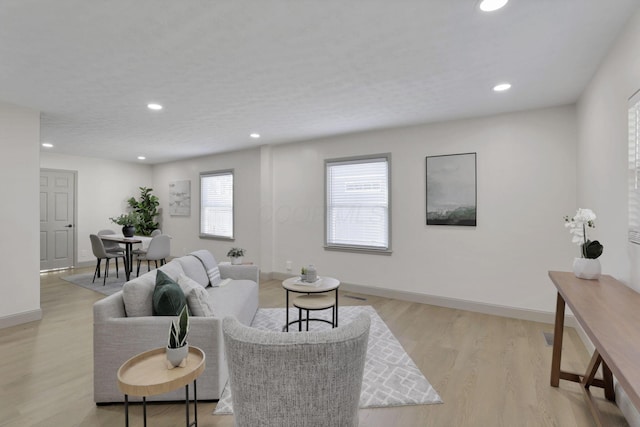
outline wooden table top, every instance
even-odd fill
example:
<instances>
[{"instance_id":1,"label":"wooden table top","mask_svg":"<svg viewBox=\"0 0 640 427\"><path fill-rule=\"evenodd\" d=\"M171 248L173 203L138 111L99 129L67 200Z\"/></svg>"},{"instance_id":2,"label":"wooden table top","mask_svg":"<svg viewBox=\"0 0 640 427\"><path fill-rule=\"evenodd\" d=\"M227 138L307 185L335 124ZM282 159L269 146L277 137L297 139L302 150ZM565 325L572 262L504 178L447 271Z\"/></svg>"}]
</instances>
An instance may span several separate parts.
<instances>
[{"instance_id":1,"label":"wooden table top","mask_svg":"<svg viewBox=\"0 0 640 427\"><path fill-rule=\"evenodd\" d=\"M166 365L165 347L158 348L137 355L124 362L117 372L118 385L123 394L135 396L150 396L165 393L187 385L198 377L205 370L205 355L201 348L190 346L186 366L168 369Z\"/></svg>"},{"instance_id":2,"label":"wooden table top","mask_svg":"<svg viewBox=\"0 0 640 427\"><path fill-rule=\"evenodd\" d=\"M635 407L640 409L640 294L609 275L603 275L597 280L586 280L577 278L573 273L567 272L550 271L549 275L562 297L613 373L628 395Z\"/></svg>"}]
</instances>

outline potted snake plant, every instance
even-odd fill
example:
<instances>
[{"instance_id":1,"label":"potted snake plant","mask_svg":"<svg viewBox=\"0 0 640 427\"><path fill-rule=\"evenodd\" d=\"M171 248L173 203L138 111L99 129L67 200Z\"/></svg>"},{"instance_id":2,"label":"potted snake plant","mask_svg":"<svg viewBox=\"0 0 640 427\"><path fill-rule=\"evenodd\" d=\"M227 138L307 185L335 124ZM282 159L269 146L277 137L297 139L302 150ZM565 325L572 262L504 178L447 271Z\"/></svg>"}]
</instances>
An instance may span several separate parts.
<instances>
[{"instance_id":1,"label":"potted snake plant","mask_svg":"<svg viewBox=\"0 0 640 427\"><path fill-rule=\"evenodd\" d=\"M186 358L188 354L188 348L187 337L189 329L189 317L186 303L178 317L172 321L170 328L166 352L166 356L169 363L174 367L182 366L180 365Z\"/></svg>"}]
</instances>

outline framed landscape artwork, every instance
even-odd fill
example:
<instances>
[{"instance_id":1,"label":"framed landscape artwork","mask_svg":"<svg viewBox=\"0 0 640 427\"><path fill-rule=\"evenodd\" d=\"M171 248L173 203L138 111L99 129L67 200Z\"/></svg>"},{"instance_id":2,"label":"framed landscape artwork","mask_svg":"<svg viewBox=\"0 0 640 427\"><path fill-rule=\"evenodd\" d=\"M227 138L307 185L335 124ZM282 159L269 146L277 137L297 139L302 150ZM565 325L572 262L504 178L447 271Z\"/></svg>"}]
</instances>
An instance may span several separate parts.
<instances>
[{"instance_id":1,"label":"framed landscape artwork","mask_svg":"<svg viewBox=\"0 0 640 427\"><path fill-rule=\"evenodd\" d=\"M181 180L179 181L173 181L169 183L169 214L172 216L190 216L190 180Z\"/></svg>"},{"instance_id":2,"label":"framed landscape artwork","mask_svg":"<svg viewBox=\"0 0 640 427\"><path fill-rule=\"evenodd\" d=\"M433 156L426 156L426 225L434 225L476 226L477 195L476 178L476 153Z\"/></svg>"}]
</instances>

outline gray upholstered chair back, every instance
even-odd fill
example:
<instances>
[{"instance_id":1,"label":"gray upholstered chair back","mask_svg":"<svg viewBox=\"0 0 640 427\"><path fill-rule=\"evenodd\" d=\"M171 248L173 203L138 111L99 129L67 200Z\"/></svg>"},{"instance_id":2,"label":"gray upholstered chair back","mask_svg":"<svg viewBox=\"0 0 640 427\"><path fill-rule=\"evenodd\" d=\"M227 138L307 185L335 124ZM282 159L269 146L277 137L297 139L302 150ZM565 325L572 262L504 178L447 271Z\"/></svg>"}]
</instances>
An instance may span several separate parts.
<instances>
[{"instance_id":1,"label":"gray upholstered chair back","mask_svg":"<svg viewBox=\"0 0 640 427\"><path fill-rule=\"evenodd\" d=\"M238 427L251 426L342 427L358 425L358 410L370 324L370 317L361 313L353 322L335 329L319 332L268 332L245 326L235 319L228 317L223 320L223 331L229 372L235 422Z\"/></svg>"},{"instance_id":2,"label":"gray upholstered chair back","mask_svg":"<svg viewBox=\"0 0 640 427\"><path fill-rule=\"evenodd\" d=\"M170 237L167 235L161 235L154 236L151 240L145 255L142 258L146 260L159 260L168 258L170 255Z\"/></svg>"},{"instance_id":3,"label":"gray upholstered chair back","mask_svg":"<svg viewBox=\"0 0 640 427\"><path fill-rule=\"evenodd\" d=\"M90 237L92 248L93 253L96 258L101 259L107 258L107 254L103 243L99 236L95 234L90 234Z\"/></svg>"},{"instance_id":4,"label":"gray upholstered chair back","mask_svg":"<svg viewBox=\"0 0 640 427\"><path fill-rule=\"evenodd\" d=\"M158 236L156 235L161 235L162 233L163 232L159 229L155 229L151 232L150 236L153 237Z\"/></svg>"},{"instance_id":5,"label":"gray upholstered chair back","mask_svg":"<svg viewBox=\"0 0 640 427\"><path fill-rule=\"evenodd\" d=\"M112 252L116 251L120 252L124 252L124 248L121 247L117 242L111 241L102 241L104 247L107 252L111 251ZM99 236L104 235L112 235L116 234L114 230L108 229L104 229L99 231L98 231L97 235Z\"/></svg>"}]
</instances>

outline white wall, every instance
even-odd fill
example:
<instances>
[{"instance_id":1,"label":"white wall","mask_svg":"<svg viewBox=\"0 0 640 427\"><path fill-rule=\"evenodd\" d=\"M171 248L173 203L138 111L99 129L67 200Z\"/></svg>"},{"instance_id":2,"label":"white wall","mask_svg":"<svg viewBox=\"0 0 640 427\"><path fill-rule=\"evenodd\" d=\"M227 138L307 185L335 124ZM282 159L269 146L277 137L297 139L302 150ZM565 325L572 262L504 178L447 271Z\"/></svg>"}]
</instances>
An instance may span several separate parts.
<instances>
[{"instance_id":1,"label":"white wall","mask_svg":"<svg viewBox=\"0 0 640 427\"><path fill-rule=\"evenodd\" d=\"M563 216L575 212L575 175L576 125L575 108L569 106L476 119L357 134L273 147L274 241L274 271L285 272L285 262L291 259L296 273L302 265L313 263L321 274L331 275L350 283L510 307L554 312L556 292L546 274L549 269L569 269L577 250L563 226ZM392 256L327 251L323 250L324 216L324 158L392 152ZM478 227L425 226L425 156L477 151L478 203Z\"/></svg>"},{"instance_id":2,"label":"white wall","mask_svg":"<svg viewBox=\"0 0 640 427\"><path fill-rule=\"evenodd\" d=\"M0 269L3 275L0 284L0 328L41 318L40 303L39 254L39 147L40 131L39 112L7 104L0 103L0 169L5 185L0 191L0 198L5 201L0 212L0 221L3 225L2 239L0 239Z\"/></svg>"},{"instance_id":3,"label":"white wall","mask_svg":"<svg viewBox=\"0 0 640 427\"><path fill-rule=\"evenodd\" d=\"M77 203L78 217L76 221L77 247L78 261L79 265L96 262L92 252L89 235L103 229L113 229L120 232L121 227L109 221L109 217L114 217L127 211L128 204L126 200L133 196L139 199L140 193L139 187L152 187L152 167L148 165L92 158L64 155L47 152L42 152L40 158L40 168L77 171Z\"/></svg>"},{"instance_id":4,"label":"white wall","mask_svg":"<svg viewBox=\"0 0 640 427\"><path fill-rule=\"evenodd\" d=\"M180 256L198 249L209 249L219 261L225 261L227 252L232 246L245 248L247 253L244 259L260 264L260 148L252 149L158 165L153 167L154 194L159 195L162 211L162 231L172 236L171 245L171 255ZM199 238L199 173L234 168L234 201L235 241ZM169 193L169 183L176 180L191 180L191 213L190 217L170 216L168 211Z\"/></svg>"},{"instance_id":5,"label":"white wall","mask_svg":"<svg viewBox=\"0 0 640 427\"><path fill-rule=\"evenodd\" d=\"M578 121L579 137L577 170L578 174L578 204L593 209L598 216L594 235L604 246L604 254L600 257L603 271L640 290L640 247L627 243L628 205L627 197L628 161L628 98L640 87L640 13L638 11L630 20L580 99L578 106Z\"/></svg>"}]
</instances>

